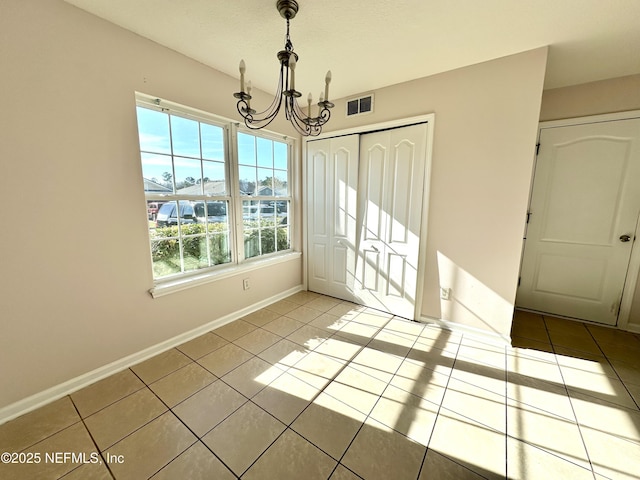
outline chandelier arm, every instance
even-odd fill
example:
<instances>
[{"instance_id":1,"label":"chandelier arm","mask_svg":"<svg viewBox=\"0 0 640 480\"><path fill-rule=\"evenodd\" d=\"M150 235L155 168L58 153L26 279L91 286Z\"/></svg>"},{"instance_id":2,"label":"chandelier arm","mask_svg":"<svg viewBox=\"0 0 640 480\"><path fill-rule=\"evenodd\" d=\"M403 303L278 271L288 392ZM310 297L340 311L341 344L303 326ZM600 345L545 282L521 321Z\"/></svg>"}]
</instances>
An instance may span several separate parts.
<instances>
[{"instance_id":1,"label":"chandelier arm","mask_svg":"<svg viewBox=\"0 0 640 480\"><path fill-rule=\"evenodd\" d=\"M307 123L307 121L308 117L300 107L297 101L294 99L292 106L292 110L295 114L298 119L306 123Z\"/></svg>"},{"instance_id":2,"label":"chandelier arm","mask_svg":"<svg viewBox=\"0 0 640 480\"><path fill-rule=\"evenodd\" d=\"M322 126L327 123L330 118L330 111L329 109L333 107L333 103L324 101L319 103L321 110L318 117L309 117L302 110L296 101L293 107L293 114L295 117L297 122L306 126L306 130L310 136L316 136L320 134L322 130Z\"/></svg>"},{"instance_id":3,"label":"chandelier arm","mask_svg":"<svg viewBox=\"0 0 640 480\"><path fill-rule=\"evenodd\" d=\"M294 96L287 96L285 106L285 110L287 118L301 135L306 136L310 135L311 130L308 124L296 113L297 102Z\"/></svg>"},{"instance_id":4,"label":"chandelier arm","mask_svg":"<svg viewBox=\"0 0 640 480\"><path fill-rule=\"evenodd\" d=\"M332 108L334 104L330 104L330 106L324 106L321 104L322 108L318 117L316 117L318 121L319 125L323 125L327 123L329 120L331 116L330 108ZM329 103L327 102L321 102L324 103Z\"/></svg>"},{"instance_id":5,"label":"chandelier arm","mask_svg":"<svg viewBox=\"0 0 640 480\"><path fill-rule=\"evenodd\" d=\"M263 111L258 113L251 109L247 109L248 105L241 99L238 103L238 111L244 119L244 122L247 127L255 130L263 128L269 125L277 116L281 108L282 102L283 80L285 66L281 65L280 75L277 92L270 106Z\"/></svg>"},{"instance_id":6,"label":"chandelier arm","mask_svg":"<svg viewBox=\"0 0 640 480\"><path fill-rule=\"evenodd\" d=\"M307 132L307 135L316 136L321 133L321 128L322 124L317 122L317 118L310 117L304 113L304 112L296 101L293 106L293 113L296 119L296 122L300 125L304 125L305 132Z\"/></svg>"},{"instance_id":7,"label":"chandelier arm","mask_svg":"<svg viewBox=\"0 0 640 480\"><path fill-rule=\"evenodd\" d=\"M334 104L327 101L323 101L318 103L320 110L319 115L315 117L304 117L302 120L310 126L310 135L315 136L319 135L322 131L322 127L327 123L331 115L330 108L333 108ZM299 108L298 109L304 116L304 112Z\"/></svg>"},{"instance_id":8,"label":"chandelier arm","mask_svg":"<svg viewBox=\"0 0 640 480\"><path fill-rule=\"evenodd\" d=\"M269 115L262 118L255 116L255 110L248 108L248 104L243 100L238 100L238 110L241 116L243 117L245 125L249 128L255 130L263 128L270 124L277 116L280 108L279 104L276 109L269 114Z\"/></svg>"}]
</instances>

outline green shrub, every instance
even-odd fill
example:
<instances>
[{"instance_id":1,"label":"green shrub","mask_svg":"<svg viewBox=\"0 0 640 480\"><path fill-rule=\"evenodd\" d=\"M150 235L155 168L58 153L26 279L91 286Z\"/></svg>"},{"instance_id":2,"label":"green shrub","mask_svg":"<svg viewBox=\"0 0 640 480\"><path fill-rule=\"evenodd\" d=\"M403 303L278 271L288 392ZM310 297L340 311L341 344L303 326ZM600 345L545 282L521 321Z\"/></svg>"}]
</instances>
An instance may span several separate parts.
<instances>
[{"instance_id":1,"label":"green shrub","mask_svg":"<svg viewBox=\"0 0 640 480\"><path fill-rule=\"evenodd\" d=\"M181 226L184 266L185 270L189 271L230 262L231 258L229 242L229 233L225 223L189 224ZM155 228L151 233L151 250L154 269L154 276L157 278L181 272L180 249L177 226ZM268 223L251 222L245 225L245 257L248 258L277 251L290 249L288 227L275 227L273 222ZM207 238L209 242L209 257L207 249Z\"/></svg>"},{"instance_id":2,"label":"green shrub","mask_svg":"<svg viewBox=\"0 0 640 480\"><path fill-rule=\"evenodd\" d=\"M191 270L229 262L231 258L229 247L229 237L226 224L222 223L208 224L209 236L205 235L207 224L189 224L181 226L182 234L183 253L185 264L185 270ZM163 276L173 273L180 272L180 245L178 239L178 226L156 228L151 235L151 250L156 276ZM210 246L210 264L207 249L207 238Z\"/></svg>"},{"instance_id":3,"label":"green shrub","mask_svg":"<svg viewBox=\"0 0 640 480\"><path fill-rule=\"evenodd\" d=\"M248 258L262 254L266 254L289 249L290 245L288 232L288 228L265 228L261 229L257 229L246 231L244 240L245 248L245 257ZM277 251L276 248L276 243L274 239L276 229L277 231ZM258 247L260 242L261 248Z\"/></svg>"}]
</instances>

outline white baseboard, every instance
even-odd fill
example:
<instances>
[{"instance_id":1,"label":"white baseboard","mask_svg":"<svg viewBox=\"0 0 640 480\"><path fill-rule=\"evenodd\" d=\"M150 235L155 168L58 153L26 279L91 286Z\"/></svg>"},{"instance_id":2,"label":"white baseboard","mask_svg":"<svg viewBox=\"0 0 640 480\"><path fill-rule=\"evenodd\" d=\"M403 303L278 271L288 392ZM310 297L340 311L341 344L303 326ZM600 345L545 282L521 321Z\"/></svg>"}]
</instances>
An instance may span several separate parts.
<instances>
[{"instance_id":1,"label":"white baseboard","mask_svg":"<svg viewBox=\"0 0 640 480\"><path fill-rule=\"evenodd\" d=\"M462 324L428 316L422 315L419 320L424 323L433 323L444 329L454 332L472 336L483 339L483 340L502 345L506 344L511 345L511 340L510 336L500 334L496 332L492 332L476 328Z\"/></svg>"},{"instance_id":2,"label":"white baseboard","mask_svg":"<svg viewBox=\"0 0 640 480\"><path fill-rule=\"evenodd\" d=\"M89 385L132 366L217 328L238 319L298 292L304 290L303 285L298 286L237 311L212 321L206 324L172 338L74 378L14 403L4 407L0 408L0 425L15 418L61 398Z\"/></svg>"}]
</instances>

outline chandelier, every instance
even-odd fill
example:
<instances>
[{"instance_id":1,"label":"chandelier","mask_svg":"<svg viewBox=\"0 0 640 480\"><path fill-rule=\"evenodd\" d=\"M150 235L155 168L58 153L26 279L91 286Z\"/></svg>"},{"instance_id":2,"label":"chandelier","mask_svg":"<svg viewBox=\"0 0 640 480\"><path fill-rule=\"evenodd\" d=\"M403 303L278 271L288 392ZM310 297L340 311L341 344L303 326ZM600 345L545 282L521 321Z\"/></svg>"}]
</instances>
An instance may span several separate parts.
<instances>
[{"instance_id":1,"label":"chandelier","mask_svg":"<svg viewBox=\"0 0 640 480\"><path fill-rule=\"evenodd\" d=\"M301 93L295 89L295 69L299 57L294 51L289 32L290 20L294 18L298 11L298 3L294 0L278 0L276 6L282 17L286 19L287 24L284 49L278 52L277 57L280 63L280 74L278 86L273 102L267 109L259 113L251 107L251 81L247 82L245 93L245 75L246 67L243 59L240 63L240 92L234 93L234 97L238 99L237 108L247 127L251 129L261 129L270 124L278 114L284 102L285 116L302 136L316 136L320 134L323 126L330 119L330 109L335 105L328 100L329 84L331 80L331 72L326 72L324 93L320 93L319 100L317 104L317 116L312 117L312 104L313 100L311 92L307 98L307 113L305 114L298 104L297 98L301 97Z\"/></svg>"}]
</instances>

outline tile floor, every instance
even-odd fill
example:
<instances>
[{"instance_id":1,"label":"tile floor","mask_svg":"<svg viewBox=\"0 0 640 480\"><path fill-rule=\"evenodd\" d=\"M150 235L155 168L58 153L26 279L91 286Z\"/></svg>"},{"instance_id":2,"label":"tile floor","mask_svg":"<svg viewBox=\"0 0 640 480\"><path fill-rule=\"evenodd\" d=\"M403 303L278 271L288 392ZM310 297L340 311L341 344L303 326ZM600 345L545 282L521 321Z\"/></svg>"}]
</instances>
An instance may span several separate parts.
<instances>
[{"instance_id":1,"label":"tile floor","mask_svg":"<svg viewBox=\"0 0 640 480\"><path fill-rule=\"evenodd\" d=\"M0 426L0 452L21 452L17 459L40 459L40 464L0 464L0 479L257 479L403 480L504 478L523 479L575 479L640 478L640 336L605 328L521 312L516 314L510 347L401 319L329 297L301 292Z\"/></svg>"}]
</instances>

